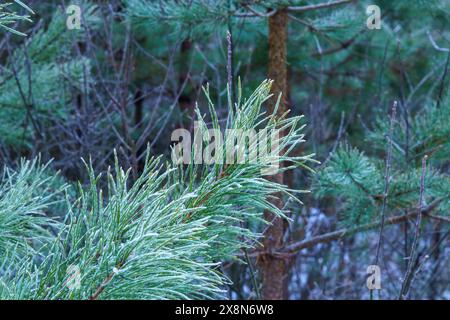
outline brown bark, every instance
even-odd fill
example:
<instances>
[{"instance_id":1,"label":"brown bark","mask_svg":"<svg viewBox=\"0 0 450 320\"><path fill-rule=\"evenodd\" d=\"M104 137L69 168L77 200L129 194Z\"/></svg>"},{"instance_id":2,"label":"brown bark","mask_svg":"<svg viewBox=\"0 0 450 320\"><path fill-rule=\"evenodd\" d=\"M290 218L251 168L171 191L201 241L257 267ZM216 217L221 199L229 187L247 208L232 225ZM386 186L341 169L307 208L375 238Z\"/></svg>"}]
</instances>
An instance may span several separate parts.
<instances>
[{"instance_id":1,"label":"brown bark","mask_svg":"<svg viewBox=\"0 0 450 320\"><path fill-rule=\"evenodd\" d=\"M287 282L289 265L289 261L283 258L269 253L279 251L283 246L283 236L286 229L286 221L270 212L265 212L265 219L272 223L265 231L263 242L264 249L267 253L260 256L258 261L262 279L262 299L278 300L287 298ZM287 83L286 49L287 27L287 11L281 10L268 19L269 29L269 44L268 75L269 79L273 80L272 91L274 96L269 100L268 107L269 112L273 111L278 97L282 92L278 114L282 114L286 109L286 101ZM279 183L283 184L283 174L277 174L270 178ZM273 202L279 209L283 206L281 195L277 195L280 199Z\"/></svg>"}]
</instances>

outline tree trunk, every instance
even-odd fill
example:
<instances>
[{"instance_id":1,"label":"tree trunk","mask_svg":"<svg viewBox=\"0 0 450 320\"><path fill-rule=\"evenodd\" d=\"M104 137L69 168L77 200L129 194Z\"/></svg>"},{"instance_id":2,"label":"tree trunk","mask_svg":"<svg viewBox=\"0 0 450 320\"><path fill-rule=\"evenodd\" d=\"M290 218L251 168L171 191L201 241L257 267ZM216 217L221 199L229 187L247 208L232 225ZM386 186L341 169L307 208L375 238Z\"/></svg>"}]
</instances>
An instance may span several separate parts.
<instances>
[{"instance_id":1,"label":"tree trunk","mask_svg":"<svg viewBox=\"0 0 450 320\"><path fill-rule=\"evenodd\" d=\"M265 254L260 257L259 264L262 280L262 299L278 300L287 298L287 290L288 266L289 262L282 258L271 255L270 252L275 251L284 246L283 239L284 233L286 229L286 222L283 218L276 217L270 212L265 212L265 219L272 223L265 231L263 242ZM287 21L287 12L283 10L268 18L269 30L269 44L268 75L269 79L273 80L272 91L274 96L269 100L268 107L269 112L273 111L277 100L280 93L283 93L278 111L280 115L286 111L287 78L286 53ZM283 174L278 174L271 177L273 181L283 184ZM283 206L281 195L277 195L280 199L272 202L279 208Z\"/></svg>"}]
</instances>

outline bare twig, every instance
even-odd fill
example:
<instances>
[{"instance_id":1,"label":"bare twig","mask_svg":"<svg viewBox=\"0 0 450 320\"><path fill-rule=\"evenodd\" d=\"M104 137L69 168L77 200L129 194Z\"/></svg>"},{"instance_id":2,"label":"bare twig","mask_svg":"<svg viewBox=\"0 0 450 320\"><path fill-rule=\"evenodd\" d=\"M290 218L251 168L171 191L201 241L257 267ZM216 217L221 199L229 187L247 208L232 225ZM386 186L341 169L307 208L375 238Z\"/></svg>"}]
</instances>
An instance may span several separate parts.
<instances>
[{"instance_id":1,"label":"bare twig","mask_svg":"<svg viewBox=\"0 0 450 320\"><path fill-rule=\"evenodd\" d=\"M330 152L329 152L327 157L322 163L319 167L319 169L325 168L325 166L331 158L336 150L341 140L343 134L344 128L345 114L344 110L341 114L340 124L339 127L337 135L337 137ZM345 127L347 126L346 124Z\"/></svg>"},{"instance_id":2,"label":"bare twig","mask_svg":"<svg viewBox=\"0 0 450 320\"><path fill-rule=\"evenodd\" d=\"M228 30L227 33L227 72L228 88L230 96L234 103L234 89L233 82L234 84L233 77L233 42L231 30Z\"/></svg>"},{"instance_id":3,"label":"bare twig","mask_svg":"<svg viewBox=\"0 0 450 320\"><path fill-rule=\"evenodd\" d=\"M232 6L231 4L231 0L228 0L228 8L229 12L228 16L228 20L227 25L228 23L227 38L227 77L229 94L232 100L233 104L235 100L234 91L234 81L233 76L234 78L233 53L234 47L233 42L232 27L231 10Z\"/></svg>"},{"instance_id":4,"label":"bare twig","mask_svg":"<svg viewBox=\"0 0 450 320\"><path fill-rule=\"evenodd\" d=\"M443 93L446 76L448 72L448 68L450 59L450 51L449 49L447 56L444 72L440 82L440 86L438 96L436 107L439 108Z\"/></svg>"},{"instance_id":5,"label":"bare twig","mask_svg":"<svg viewBox=\"0 0 450 320\"><path fill-rule=\"evenodd\" d=\"M356 0L340 0L336 1L332 1L325 3L316 4L303 6L290 6L286 8L290 11L303 12L310 11L327 8L349 3L354 1Z\"/></svg>"},{"instance_id":6,"label":"bare twig","mask_svg":"<svg viewBox=\"0 0 450 320\"><path fill-rule=\"evenodd\" d=\"M418 212L416 220L415 227L414 239L412 244L408 262L408 266L402 285L399 297L400 300L406 299L408 295L413 275L413 267L415 262L416 256L416 252L418 241L420 234L420 226L422 217L423 201L424 201L425 185L426 166L427 154L422 159L422 170L420 184L420 191L418 207Z\"/></svg>"},{"instance_id":7,"label":"bare twig","mask_svg":"<svg viewBox=\"0 0 450 320\"><path fill-rule=\"evenodd\" d=\"M445 48L438 46L434 39L429 31L427 31L427 34L430 41L433 47L437 50L443 52L450 52L450 50L449 48Z\"/></svg>"},{"instance_id":8,"label":"bare twig","mask_svg":"<svg viewBox=\"0 0 450 320\"><path fill-rule=\"evenodd\" d=\"M111 282L117 272L113 271L106 277L96 290L90 297L89 300L97 300L100 295L105 289L107 285ZM116 269L120 269L123 265L125 263L121 262L117 265Z\"/></svg>"},{"instance_id":9,"label":"bare twig","mask_svg":"<svg viewBox=\"0 0 450 320\"><path fill-rule=\"evenodd\" d=\"M273 16L276 12L277 14L277 10L272 10L266 13L261 13L251 7L250 5L246 4L243 6L254 14L254 15L259 17L263 17L267 18Z\"/></svg>"},{"instance_id":10,"label":"bare twig","mask_svg":"<svg viewBox=\"0 0 450 320\"><path fill-rule=\"evenodd\" d=\"M261 300L261 296L259 286L256 278L255 273L252 262L248 253L248 250L245 248L243 248L243 250L247 265L248 265L249 269L250 276L257 300Z\"/></svg>"},{"instance_id":11,"label":"bare twig","mask_svg":"<svg viewBox=\"0 0 450 320\"><path fill-rule=\"evenodd\" d=\"M429 31L427 31L427 34L430 41L433 47L438 51L443 52L447 52L447 58L446 60L444 72L440 82L440 84L437 102L436 106L439 108L443 92L445 80L448 71L448 67L450 58L450 48L445 48L438 46L434 39Z\"/></svg>"},{"instance_id":12,"label":"bare twig","mask_svg":"<svg viewBox=\"0 0 450 320\"><path fill-rule=\"evenodd\" d=\"M428 213L423 213L423 214L432 219L434 219L440 222L443 222L450 223L450 218L443 216L436 215Z\"/></svg>"},{"instance_id":13,"label":"bare twig","mask_svg":"<svg viewBox=\"0 0 450 320\"><path fill-rule=\"evenodd\" d=\"M397 105L397 101L394 101L392 108L392 113L390 117L389 137L388 141L386 161L385 172L385 184L383 196L383 200L381 210L381 218L379 235L375 259L375 265L378 265L379 258L380 252L382 245L383 231L384 227L386 210L390 179L390 172L392 152L392 144L393 136L394 124L396 117Z\"/></svg>"},{"instance_id":14,"label":"bare twig","mask_svg":"<svg viewBox=\"0 0 450 320\"><path fill-rule=\"evenodd\" d=\"M306 248L310 248L318 244L323 243L327 243L332 241L339 240L346 236L352 235L357 233L371 230L379 227L381 222L374 222L351 228L346 228L342 229L303 240L287 245L283 251L283 253L295 253L301 250ZM413 211L403 215L393 217L386 219L384 224L385 226L397 224L408 220L417 216L418 210ZM422 209L421 213L426 217L446 198L440 198L435 200L426 207Z\"/></svg>"}]
</instances>

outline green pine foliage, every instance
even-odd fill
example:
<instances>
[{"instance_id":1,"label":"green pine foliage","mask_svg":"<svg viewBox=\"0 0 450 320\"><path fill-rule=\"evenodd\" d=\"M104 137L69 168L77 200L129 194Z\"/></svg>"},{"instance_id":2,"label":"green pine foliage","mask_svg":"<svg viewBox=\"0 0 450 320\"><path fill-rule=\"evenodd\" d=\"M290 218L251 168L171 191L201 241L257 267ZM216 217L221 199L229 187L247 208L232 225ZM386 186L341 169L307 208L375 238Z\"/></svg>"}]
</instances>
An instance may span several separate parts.
<instances>
[{"instance_id":1,"label":"green pine foliage","mask_svg":"<svg viewBox=\"0 0 450 320\"><path fill-rule=\"evenodd\" d=\"M122 169L116 160L114 168L103 177L96 174L90 165L86 164L90 182L87 186L79 185L76 199L67 196L67 213L62 224L55 230L52 220L36 215L46 211L57 191L42 187L51 181L39 178L44 169L35 163L25 165L11 178L3 179L4 190L0 207L15 204L10 200L19 192L22 198L17 199L19 206L13 210L6 208L0 216L16 222L9 228L14 236L3 238L0 255L4 262L0 270L0 299L154 299L211 298L224 297L223 287L228 281L220 271L220 262L238 257L240 249L255 247L260 236L259 231L265 223L261 216L266 209L284 217L284 212L269 202L268 198L278 191L294 199L293 190L264 178L262 171L272 159L270 154L255 163L203 166L191 165L172 166L164 163L162 158L147 157L144 170L136 181L131 182L130 171ZM303 141L301 117L278 117L262 113L261 106L269 97L271 82L267 81L257 88L251 97L239 103L230 117L228 129L285 128L288 133L280 139L279 151L285 150L280 159L292 164L282 170L302 165L312 157L289 156L289 151ZM30 240L46 242L20 258L11 253L12 248L30 246ZM71 270L80 270L80 287L73 288L69 286L73 280ZM215 128L220 128L212 103L209 112ZM101 181L106 179L107 188L103 190ZM16 230L19 224L31 226ZM198 110L202 127L206 125ZM47 233L53 235L49 242Z\"/></svg>"},{"instance_id":2,"label":"green pine foliage","mask_svg":"<svg viewBox=\"0 0 450 320\"><path fill-rule=\"evenodd\" d=\"M393 155L389 180L390 186L387 203L391 214L414 210L417 206L420 188L421 160L426 154L429 158L429 166L426 178L426 188L425 203L429 204L435 201L440 201L435 213L444 216L448 216L450 211L450 200L448 194L450 187L450 182L442 165L450 156L449 98L443 101L439 109L435 102L412 115L408 115L408 121L399 118L395 123L392 137L388 137L389 122L380 117L376 122L373 130L368 133L366 141L370 148L366 153L345 144L338 148L332 156L324 169L318 172L317 181L315 188L319 197L326 196L332 196L343 200L344 209L341 222L347 225L359 224L377 221L381 212L385 182L385 161L387 144L386 140L392 140Z\"/></svg>"},{"instance_id":3,"label":"green pine foliage","mask_svg":"<svg viewBox=\"0 0 450 320\"><path fill-rule=\"evenodd\" d=\"M157 4L151 1L145 0L128 0L123 1L126 6L128 15L134 22L153 25L157 25L162 22L166 25L170 26L173 35L185 34L185 36L194 35L204 37L205 33L209 34L218 28L218 26L226 24L228 17L228 0L186 1L164 0Z\"/></svg>"},{"instance_id":4,"label":"green pine foliage","mask_svg":"<svg viewBox=\"0 0 450 320\"><path fill-rule=\"evenodd\" d=\"M25 9L29 14L34 14L33 10L24 3L19 0L14 0L14 3L8 2L0 4L0 30L5 30L13 33L20 36L25 36L27 35L9 26L14 24L19 21L24 21L31 22L30 16L22 14L17 13L14 9L21 8Z\"/></svg>"},{"instance_id":5,"label":"green pine foliage","mask_svg":"<svg viewBox=\"0 0 450 320\"><path fill-rule=\"evenodd\" d=\"M426 106L417 112L412 117L409 113L406 120L398 121L394 131L394 141L393 146L396 151L393 155L396 155L398 160L407 158L408 161L413 161L417 164L420 164L421 158L425 155L432 156L431 160L435 162L448 160L450 147L450 126L448 122L450 115L450 99L447 97L438 105L437 101L426 102ZM372 142L374 150L383 150L385 139L385 133L388 132L388 122L378 117L374 125L374 129L369 132L367 140Z\"/></svg>"},{"instance_id":6,"label":"green pine foliage","mask_svg":"<svg viewBox=\"0 0 450 320\"><path fill-rule=\"evenodd\" d=\"M91 68L89 58L82 56L76 56L74 51L73 44L84 35L85 29L77 30L68 30L66 24L66 16L60 9L53 14L51 21L46 29L41 29L34 34L20 47L10 54L5 66L0 74L0 84L2 91L0 98L0 116L2 120L2 126L0 126L0 135L4 143L17 147L30 145L32 138L39 135L38 122L40 126L47 125L45 121L37 121L38 118L58 117L62 119L66 116L67 109L66 105L82 89L85 81L89 81ZM85 22L91 29L99 22L94 18L95 6L87 6L84 15Z\"/></svg>"},{"instance_id":7,"label":"green pine foliage","mask_svg":"<svg viewBox=\"0 0 450 320\"><path fill-rule=\"evenodd\" d=\"M36 159L32 161L22 161L20 167L16 171L7 167L3 168L0 183L0 225L2 226L0 230L0 260L4 260L7 256L12 255L15 259L29 255L34 255L46 245L53 241L53 231L59 229L60 227L57 221L51 217L57 203L63 199L62 193L65 188L64 184L60 184L56 176L48 174L47 166L39 165L39 161Z\"/></svg>"}]
</instances>

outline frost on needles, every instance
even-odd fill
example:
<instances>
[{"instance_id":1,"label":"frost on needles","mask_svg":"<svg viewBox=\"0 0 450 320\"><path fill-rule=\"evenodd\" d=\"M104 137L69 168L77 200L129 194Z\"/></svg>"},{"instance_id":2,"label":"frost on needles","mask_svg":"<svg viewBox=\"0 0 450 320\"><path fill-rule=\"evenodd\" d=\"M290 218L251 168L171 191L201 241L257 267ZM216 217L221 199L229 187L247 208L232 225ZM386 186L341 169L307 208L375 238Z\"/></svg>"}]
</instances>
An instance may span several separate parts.
<instances>
[{"instance_id":1,"label":"frost on needles","mask_svg":"<svg viewBox=\"0 0 450 320\"><path fill-rule=\"evenodd\" d=\"M268 209L281 217L286 214L269 201L277 193L296 200L295 191L267 179L261 173L265 162L233 164L196 165L192 164L176 166L164 162L162 156L154 157L148 153L143 173L133 182L129 171L120 167L117 158L113 168L105 174L96 174L87 161L86 167L91 183L71 188L36 160L23 162L17 170L4 168L0 188L0 299L187 299L224 297L224 284L230 281L221 273L220 262L230 259L239 259L241 249L255 247L264 225L263 212ZM301 116L275 116L276 110L270 116L263 112L262 105L270 96L271 81L264 81L247 100L239 97L238 103L231 107L226 128L243 129L282 128L285 133L280 139L280 159L285 165L279 170L288 170L311 160L311 156L292 156L288 153L303 140ZM211 102L209 108L213 127L220 127L214 107ZM199 121L205 121L198 110Z\"/></svg>"}]
</instances>

